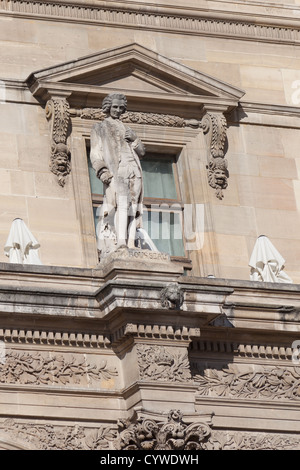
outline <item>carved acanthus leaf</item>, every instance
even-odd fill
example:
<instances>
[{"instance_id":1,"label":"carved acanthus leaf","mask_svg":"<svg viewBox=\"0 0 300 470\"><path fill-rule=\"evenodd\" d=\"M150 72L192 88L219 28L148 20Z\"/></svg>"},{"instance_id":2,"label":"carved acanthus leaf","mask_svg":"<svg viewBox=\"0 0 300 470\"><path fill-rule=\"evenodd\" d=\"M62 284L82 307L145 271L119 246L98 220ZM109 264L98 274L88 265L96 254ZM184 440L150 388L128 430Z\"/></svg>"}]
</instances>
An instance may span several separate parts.
<instances>
[{"instance_id":1,"label":"carved acanthus leaf","mask_svg":"<svg viewBox=\"0 0 300 470\"><path fill-rule=\"evenodd\" d=\"M47 119L51 121L51 140L52 138L51 146L50 169L58 178L58 183L62 186L64 186L66 176L71 172L70 157L70 152L67 145L67 138L70 121L70 115L69 104L67 100L59 98L60 99L52 99L47 102L45 110Z\"/></svg>"}]
</instances>

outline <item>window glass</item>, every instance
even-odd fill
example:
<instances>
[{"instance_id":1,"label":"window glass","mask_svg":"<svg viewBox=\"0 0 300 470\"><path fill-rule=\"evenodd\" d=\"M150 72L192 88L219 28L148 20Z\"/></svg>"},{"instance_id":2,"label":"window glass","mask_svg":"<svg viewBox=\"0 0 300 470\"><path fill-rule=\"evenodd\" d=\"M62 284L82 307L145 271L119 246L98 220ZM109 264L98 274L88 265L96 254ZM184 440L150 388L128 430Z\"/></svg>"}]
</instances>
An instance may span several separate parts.
<instances>
[{"instance_id":1,"label":"window glass","mask_svg":"<svg viewBox=\"0 0 300 470\"><path fill-rule=\"evenodd\" d=\"M94 194L102 195L103 193L103 183L97 178L95 170L93 168L89 156L88 159L88 163L89 177L90 181L91 193Z\"/></svg>"},{"instance_id":2,"label":"window glass","mask_svg":"<svg viewBox=\"0 0 300 470\"><path fill-rule=\"evenodd\" d=\"M145 229L159 251L162 252L168 253L173 256L184 257L185 253L182 237L182 212L181 208L176 210L174 207L164 204L157 205L144 209L143 218L143 228Z\"/></svg>"},{"instance_id":3,"label":"window glass","mask_svg":"<svg viewBox=\"0 0 300 470\"><path fill-rule=\"evenodd\" d=\"M159 159L154 157L153 159L149 156L142 160L141 163L143 172L144 190L144 197L150 197L172 199L177 199L176 189L173 171L173 163L171 159L167 160L164 158Z\"/></svg>"}]
</instances>

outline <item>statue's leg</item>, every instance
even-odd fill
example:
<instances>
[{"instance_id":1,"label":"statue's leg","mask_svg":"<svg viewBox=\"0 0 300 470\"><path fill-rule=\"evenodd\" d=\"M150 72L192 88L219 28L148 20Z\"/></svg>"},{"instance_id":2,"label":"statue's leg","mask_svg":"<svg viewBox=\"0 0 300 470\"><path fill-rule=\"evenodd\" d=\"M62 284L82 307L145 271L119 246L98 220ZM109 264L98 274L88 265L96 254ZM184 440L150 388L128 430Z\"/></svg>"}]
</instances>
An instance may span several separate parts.
<instances>
[{"instance_id":1,"label":"statue's leg","mask_svg":"<svg viewBox=\"0 0 300 470\"><path fill-rule=\"evenodd\" d=\"M118 179L118 188L117 205L116 220L117 242L119 246L123 245L127 245L128 231L128 215L129 217L128 210L129 212L128 203L128 180L120 177Z\"/></svg>"},{"instance_id":2,"label":"statue's leg","mask_svg":"<svg viewBox=\"0 0 300 470\"><path fill-rule=\"evenodd\" d=\"M142 182L140 178L135 177L130 180L130 191L131 203L129 213L128 239L128 248L135 248L136 231L137 225L137 217L138 203L140 196Z\"/></svg>"}]
</instances>

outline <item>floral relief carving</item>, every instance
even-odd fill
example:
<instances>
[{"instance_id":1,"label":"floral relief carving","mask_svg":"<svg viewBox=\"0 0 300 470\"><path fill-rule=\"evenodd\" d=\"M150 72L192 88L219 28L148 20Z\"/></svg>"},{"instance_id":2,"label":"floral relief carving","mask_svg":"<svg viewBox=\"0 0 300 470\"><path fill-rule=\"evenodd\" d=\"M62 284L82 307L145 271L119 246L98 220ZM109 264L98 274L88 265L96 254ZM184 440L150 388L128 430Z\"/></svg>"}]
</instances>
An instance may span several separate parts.
<instances>
[{"instance_id":1,"label":"floral relief carving","mask_svg":"<svg viewBox=\"0 0 300 470\"><path fill-rule=\"evenodd\" d=\"M45 110L47 119L51 121L51 147L50 168L53 173L57 176L59 185L63 187L65 184L65 179L71 170L70 157L70 152L67 143L67 138L70 122L69 102L65 99L51 99L46 104Z\"/></svg>"},{"instance_id":2,"label":"floral relief carving","mask_svg":"<svg viewBox=\"0 0 300 470\"><path fill-rule=\"evenodd\" d=\"M27 353L23 352L6 350L5 360L0 365L0 383L11 384L55 385L65 385L69 384L88 385L91 381L109 380L118 375L117 370L113 367L108 366L106 360L102 359L99 366L88 364L85 358L81 359L75 359L72 355L68 358L64 355L50 355L45 356L38 353Z\"/></svg>"},{"instance_id":3,"label":"floral relief carving","mask_svg":"<svg viewBox=\"0 0 300 470\"><path fill-rule=\"evenodd\" d=\"M203 396L227 397L259 399L288 400L300 400L300 367L286 369L275 367L272 368L262 367L255 369L240 370L237 366L231 364L227 369L217 370L213 369L209 369L202 374L204 375L196 374L193 379L199 384L198 393Z\"/></svg>"},{"instance_id":4,"label":"floral relief carving","mask_svg":"<svg viewBox=\"0 0 300 470\"><path fill-rule=\"evenodd\" d=\"M259 432L240 432L228 431L224 432L220 431L214 431L207 442L203 446L204 450L289 450L298 450L300 446L300 439L292 435L282 434L284 435Z\"/></svg>"},{"instance_id":5,"label":"floral relief carving","mask_svg":"<svg viewBox=\"0 0 300 470\"><path fill-rule=\"evenodd\" d=\"M119 450L198 450L203 449L203 444L208 438L211 432L209 424L203 421L196 420L190 424L184 423L183 414L178 410L171 410L168 414L167 419L163 421L157 417L138 416L132 423L131 420L121 420L119 423L119 435L115 446Z\"/></svg>"},{"instance_id":6,"label":"floral relief carving","mask_svg":"<svg viewBox=\"0 0 300 470\"><path fill-rule=\"evenodd\" d=\"M116 431L112 427L102 425L97 428L90 429L82 426L57 426L50 424L19 423L12 419L8 419L0 423L0 428L1 432L13 441L22 442L26 443L31 449L42 450L106 450L113 447L112 442L116 439L117 435Z\"/></svg>"},{"instance_id":7,"label":"floral relief carving","mask_svg":"<svg viewBox=\"0 0 300 470\"><path fill-rule=\"evenodd\" d=\"M175 382L191 381L191 376L190 367L187 350L182 350L160 346L139 345L137 348L138 360L140 375L142 380L153 380Z\"/></svg>"}]
</instances>

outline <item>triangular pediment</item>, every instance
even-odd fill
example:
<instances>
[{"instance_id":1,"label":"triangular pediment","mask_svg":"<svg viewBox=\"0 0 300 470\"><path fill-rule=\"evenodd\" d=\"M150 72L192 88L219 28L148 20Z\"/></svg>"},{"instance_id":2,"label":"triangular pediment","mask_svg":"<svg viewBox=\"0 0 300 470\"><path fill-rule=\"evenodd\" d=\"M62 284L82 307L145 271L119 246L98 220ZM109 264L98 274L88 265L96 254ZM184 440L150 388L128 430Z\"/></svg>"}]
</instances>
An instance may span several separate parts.
<instances>
[{"instance_id":1,"label":"triangular pediment","mask_svg":"<svg viewBox=\"0 0 300 470\"><path fill-rule=\"evenodd\" d=\"M86 106L111 91L117 90L126 93L133 103L139 103L142 97L144 102L155 103L180 105L188 102L190 106L196 105L199 110L199 105L209 103L213 106L223 106L225 111L237 105L244 92L238 88L200 72L192 69L137 44L132 44L125 46L107 50L39 71L30 75L27 82L34 96L43 102L55 95L67 96L72 102Z\"/></svg>"}]
</instances>

